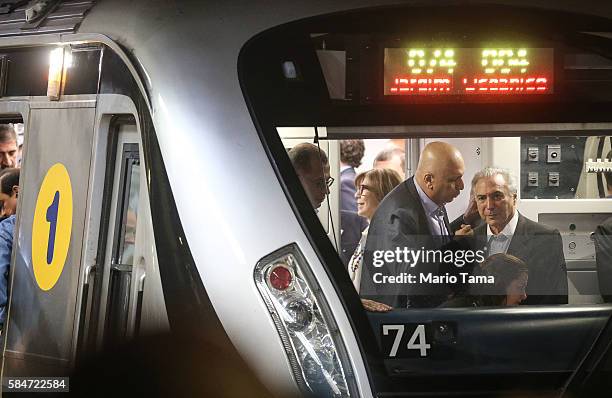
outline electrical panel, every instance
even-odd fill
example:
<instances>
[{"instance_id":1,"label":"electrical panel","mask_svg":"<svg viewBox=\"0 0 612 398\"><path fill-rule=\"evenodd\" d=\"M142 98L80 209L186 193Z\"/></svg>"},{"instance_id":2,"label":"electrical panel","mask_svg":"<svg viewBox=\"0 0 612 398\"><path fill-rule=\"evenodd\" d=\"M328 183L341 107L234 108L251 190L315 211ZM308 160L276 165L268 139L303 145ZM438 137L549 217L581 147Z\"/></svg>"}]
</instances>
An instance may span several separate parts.
<instances>
[{"instance_id":1,"label":"electrical panel","mask_svg":"<svg viewBox=\"0 0 612 398\"><path fill-rule=\"evenodd\" d=\"M586 137L522 137L521 142L521 199L571 199L576 198L576 192L583 172Z\"/></svg>"}]
</instances>

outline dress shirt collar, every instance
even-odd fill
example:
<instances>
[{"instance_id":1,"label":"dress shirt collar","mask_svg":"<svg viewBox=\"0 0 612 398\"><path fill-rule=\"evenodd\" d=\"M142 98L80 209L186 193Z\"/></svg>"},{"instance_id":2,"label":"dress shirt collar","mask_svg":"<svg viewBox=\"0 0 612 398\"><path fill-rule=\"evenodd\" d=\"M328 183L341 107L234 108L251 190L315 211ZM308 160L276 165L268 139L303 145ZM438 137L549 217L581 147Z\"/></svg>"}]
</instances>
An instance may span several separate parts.
<instances>
[{"instance_id":1,"label":"dress shirt collar","mask_svg":"<svg viewBox=\"0 0 612 398\"><path fill-rule=\"evenodd\" d=\"M439 213L437 212L444 206L439 206L429 198L425 192L421 188L419 184L415 181L414 183L421 202L425 211L428 216L436 217Z\"/></svg>"},{"instance_id":2,"label":"dress shirt collar","mask_svg":"<svg viewBox=\"0 0 612 398\"><path fill-rule=\"evenodd\" d=\"M505 235L506 237L510 238L514 235L518 222L519 214L518 216L518 212L515 208L515 211L512 217L500 233L501 234ZM489 238L493 235L494 235L489 225L487 223L487 237Z\"/></svg>"},{"instance_id":3,"label":"dress shirt collar","mask_svg":"<svg viewBox=\"0 0 612 398\"><path fill-rule=\"evenodd\" d=\"M349 169L353 166L347 165L343 165L340 167L340 171L341 173L348 169Z\"/></svg>"}]
</instances>

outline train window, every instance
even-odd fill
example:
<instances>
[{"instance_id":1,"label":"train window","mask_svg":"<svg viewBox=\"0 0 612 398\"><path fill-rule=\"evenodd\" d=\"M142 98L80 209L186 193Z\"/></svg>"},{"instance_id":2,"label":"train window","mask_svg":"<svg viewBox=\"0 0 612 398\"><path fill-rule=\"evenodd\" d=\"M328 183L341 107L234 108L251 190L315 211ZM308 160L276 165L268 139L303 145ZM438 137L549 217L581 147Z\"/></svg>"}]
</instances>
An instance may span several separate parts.
<instances>
[{"instance_id":1,"label":"train window","mask_svg":"<svg viewBox=\"0 0 612 398\"><path fill-rule=\"evenodd\" d=\"M117 196L118 200L115 213L115 229L112 240L113 248L113 254L111 258L109 295L106 336L107 341L119 342L125 339L128 333L128 313L129 313L134 262L134 253L138 208L140 176L139 170L140 164L138 143L122 143L118 152L118 173Z\"/></svg>"},{"instance_id":2,"label":"train window","mask_svg":"<svg viewBox=\"0 0 612 398\"><path fill-rule=\"evenodd\" d=\"M123 148L122 177L120 184L124 191L120 194L122 208L120 213L117 214L118 218L116 224L119 230L118 239L116 242L117 248L113 262L119 264L133 265L134 257L134 250L138 210L139 187L140 181L140 162L137 144L124 144Z\"/></svg>"},{"instance_id":3,"label":"train window","mask_svg":"<svg viewBox=\"0 0 612 398\"><path fill-rule=\"evenodd\" d=\"M386 139L361 139L359 133L381 132L377 136L384 136L385 127L317 128L325 133L317 145L308 140L291 146L288 152L308 202L299 211L315 214L332 229L327 234L341 261L330 266L343 268L361 299L388 373L413 380L412 371L419 366L420 379L434 377L442 372L456 384L463 376L488 370L498 375L497 381L509 389L514 383L514 374L525 374L525 361L531 361L530 368L546 375L548 386L556 385L563 379L560 375L579 365L575 361L596 338L596 333L609 315L610 272L605 262L612 253L604 247L609 238L604 236L600 252L593 237L599 227L612 221L612 184L608 184L612 154L611 126L603 125L593 132L553 130L545 135L450 138L446 137L400 138L395 134ZM442 142L453 145L463 157L462 183L454 187L444 206L444 226L452 236L464 224L471 224L469 237L455 240L469 242L454 252L447 249L453 245L431 245L428 234L435 234L425 218L410 213L416 205L404 187L416 187L425 150ZM508 234L509 244L493 253L492 234L500 220L514 219L500 224L502 233ZM536 349L555 353L555 362L532 360ZM300 151L313 153L313 164L305 171L298 160ZM435 259L423 260L430 255L451 256L451 268L442 267ZM406 224L398 227L391 220L397 213L406 218ZM500 339L508 342L512 356L498 345ZM491 334L500 325L511 325L507 332ZM529 335L529 341L516 346L509 343ZM291 136L291 128L278 129L280 136ZM345 139L337 140L329 137L341 130ZM528 330L520 326L527 319L534 320ZM325 218L320 215L322 203L328 203ZM493 368L484 364L492 358L499 360ZM494 190L486 186L485 181L498 181ZM567 322L567 327L552 326L555 322ZM396 228L407 228L404 236ZM489 172L501 174L488 179ZM347 187L353 191L348 195L343 194ZM469 352L469 359L459 352ZM483 357L475 352L487 351Z\"/></svg>"},{"instance_id":4,"label":"train window","mask_svg":"<svg viewBox=\"0 0 612 398\"><path fill-rule=\"evenodd\" d=\"M82 354L111 345L127 342L141 334L168 330L168 324L156 252L150 249L155 247L151 214L143 171L142 146L135 119L131 115L109 116L108 124L102 122L101 127L109 129L108 135L100 134L96 172L98 181L104 180L103 197L95 199L102 210L101 224L92 224L90 233L98 242L92 254L97 264L93 281L93 291L89 299L91 304L82 304L83 311ZM122 99L110 94L108 105ZM129 107L129 102L123 105Z\"/></svg>"},{"instance_id":5,"label":"train window","mask_svg":"<svg viewBox=\"0 0 612 398\"><path fill-rule=\"evenodd\" d=\"M605 176L612 171L612 127L607 110L612 102L612 41L603 36L584 33L586 25L607 32L610 26L602 19L552 12L545 27L530 25L542 16L529 10L504 8L505 20L489 24L467 8L396 7L317 18L264 32L244 47L240 66L243 88L265 144L294 205L295 212L343 302L352 321L365 353L377 394L391 394L457 391L529 390L558 391L572 378L612 314L612 306L605 302L609 271L598 248L597 229L612 219L611 189ZM283 73L287 61L294 65L295 75ZM436 381L443 374L444 386ZM447 26L442 34L436 26Z\"/></svg>"}]
</instances>

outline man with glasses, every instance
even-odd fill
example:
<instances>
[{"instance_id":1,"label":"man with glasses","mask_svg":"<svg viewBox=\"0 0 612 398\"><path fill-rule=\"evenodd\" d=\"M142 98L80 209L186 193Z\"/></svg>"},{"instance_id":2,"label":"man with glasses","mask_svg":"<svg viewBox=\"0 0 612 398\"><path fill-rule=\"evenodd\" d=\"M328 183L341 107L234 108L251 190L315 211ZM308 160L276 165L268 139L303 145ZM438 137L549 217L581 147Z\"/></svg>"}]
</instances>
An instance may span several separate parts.
<instances>
[{"instance_id":1,"label":"man with glasses","mask_svg":"<svg viewBox=\"0 0 612 398\"><path fill-rule=\"evenodd\" d=\"M330 168L327 155L315 145L308 143L301 143L291 149L288 154L303 187L314 209L318 209L321 205L329 191L329 187L333 184L334 180L330 175Z\"/></svg>"}]
</instances>

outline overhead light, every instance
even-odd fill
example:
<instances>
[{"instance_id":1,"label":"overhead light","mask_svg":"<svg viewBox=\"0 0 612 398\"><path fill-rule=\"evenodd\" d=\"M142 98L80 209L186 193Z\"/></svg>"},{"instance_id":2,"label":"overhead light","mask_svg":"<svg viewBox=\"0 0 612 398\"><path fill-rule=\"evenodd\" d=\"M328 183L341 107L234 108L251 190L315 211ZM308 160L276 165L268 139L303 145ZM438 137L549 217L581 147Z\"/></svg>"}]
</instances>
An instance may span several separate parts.
<instances>
[{"instance_id":1,"label":"overhead light","mask_svg":"<svg viewBox=\"0 0 612 398\"><path fill-rule=\"evenodd\" d=\"M59 100L63 87L66 81L66 70L72 66L73 62L73 58L69 48L62 46L51 50L50 55L47 95L50 100Z\"/></svg>"}]
</instances>

